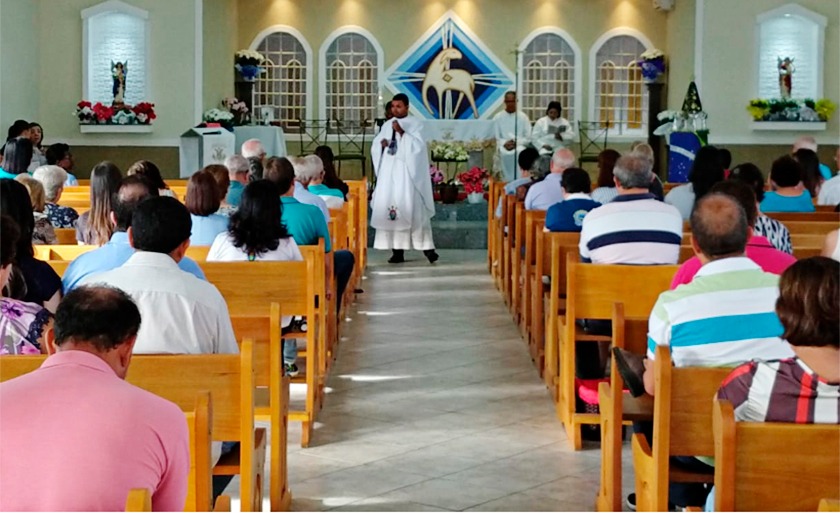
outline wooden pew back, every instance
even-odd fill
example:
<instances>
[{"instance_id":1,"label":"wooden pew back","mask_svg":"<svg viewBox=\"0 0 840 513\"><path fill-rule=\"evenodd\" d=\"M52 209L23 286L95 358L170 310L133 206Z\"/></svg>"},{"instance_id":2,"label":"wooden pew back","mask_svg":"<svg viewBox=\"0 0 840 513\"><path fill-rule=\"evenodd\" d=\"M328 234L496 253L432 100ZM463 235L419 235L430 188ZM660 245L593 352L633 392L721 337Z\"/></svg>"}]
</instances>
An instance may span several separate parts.
<instances>
[{"instance_id":1,"label":"wooden pew back","mask_svg":"<svg viewBox=\"0 0 840 513\"><path fill-rule=\"evenodd\" d=\"M821 497L840 497L840 426L827 424L803 424L736 422L732 403L724 400L715 400L713 414L715 469L715 511L816 511Z\"/></svg>"}]
</instances>

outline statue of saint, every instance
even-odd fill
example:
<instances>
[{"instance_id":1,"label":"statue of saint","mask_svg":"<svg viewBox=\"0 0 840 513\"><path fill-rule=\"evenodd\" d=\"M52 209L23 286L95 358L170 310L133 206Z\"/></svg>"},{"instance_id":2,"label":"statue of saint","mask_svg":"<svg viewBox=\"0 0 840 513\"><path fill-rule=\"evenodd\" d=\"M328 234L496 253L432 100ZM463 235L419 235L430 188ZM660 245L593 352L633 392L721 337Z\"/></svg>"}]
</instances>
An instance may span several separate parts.
<instances>
[{"instance_id":1,"label":"statue of saint","mask_svg":"<svg viewBox=\"0 0 840 513\"><path fill-rule=\"evenodd\" d=\"M113 104L115 105L124 103L125 88L127 69L127 62L115 62L111 61L111 68L113 83L112 92L114 96Z\"/></svg>"},{"instance_id":2,"label":"statue of saint","mask_svg":"<svg viewBox=\"0 0 840 513\"><path fill-rule=\"evenodd\" d=\"M791 98L792 84L792 77L795 72L795 67L793 63L794 58L786 57L783 60L781 57L777 57L777 65L779 76L779 83L781 98L786 99Z\"/></svg>"}]
</instances>

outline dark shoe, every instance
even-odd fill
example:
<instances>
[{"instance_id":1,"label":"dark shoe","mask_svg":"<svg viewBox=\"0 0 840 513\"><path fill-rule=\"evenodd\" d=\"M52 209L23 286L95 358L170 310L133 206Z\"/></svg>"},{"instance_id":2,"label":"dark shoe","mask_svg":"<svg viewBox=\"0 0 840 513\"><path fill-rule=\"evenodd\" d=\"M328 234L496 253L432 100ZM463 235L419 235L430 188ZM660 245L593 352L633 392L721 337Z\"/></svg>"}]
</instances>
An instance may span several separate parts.
<instances>
[{"instance_id":1,"label":"dark shoe","mask_svg":"<svg viewBox=\"0 0 840 513\"><path fill-rule=\"evenodd\" d=\"M626 498L626 507L631 511L636 511L636 494L634 493L630 493Z\"/></svg>"},{"instance_id":2,"label":"dark shoe","mask_svg":"<svg viewBox=\"0 0 840 513\"><path fill-rule=\"evenodd\" d=\"M438 259L439 261L439 256L436 252L435 250L426 250L423 252L430 264L434 264Z\"/></svg>"},{"instance_id":3,"label":"dark shoe","mask_svg":"<svg viewBox=\"0 0 840 513\"><path fill-rule=\"evenodd\" d=\"M404 251L402 250L392 250L392 256L388 261L388 263L394 264L403 263L405 262L404 255Z\"/></svg>"},{"instance_id":4,"label":"dark shoe","mask_svg":"<svg viewBox=\"0 0 840 513\"><path fill-rule=\"evenodd\" d=\"M620 348L613 348L612 352L615 359L617 368L627 387L633 397L639 397L645 394L644 380L643 379L645 369L644 366L644 357Z\"/></svg>"}]
</instances>

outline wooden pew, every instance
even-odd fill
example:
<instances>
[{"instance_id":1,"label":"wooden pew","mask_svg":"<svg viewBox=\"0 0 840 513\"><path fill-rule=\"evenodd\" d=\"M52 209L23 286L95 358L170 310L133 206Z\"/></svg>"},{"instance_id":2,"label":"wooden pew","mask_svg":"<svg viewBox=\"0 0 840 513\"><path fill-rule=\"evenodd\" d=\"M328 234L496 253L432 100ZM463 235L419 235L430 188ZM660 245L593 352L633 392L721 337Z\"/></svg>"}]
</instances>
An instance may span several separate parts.
<instances>
[{"instance_id":1,"label":"wooden pew","mask_svg":"<svg viewBox=\"0 0 840 513\"><path fill-rule=\"evenodd\" d=\"M840 222L836 221L818 221L784 221L783 224L787 227L791 234L791 236L809 234L825 235L834 230L840 228Z\"/></svg>"},{"instance_id":2,"label":"wooden pew","mask_svg":"<svg viewBox=\"0 0 840 513\"><path fill-rule=\"evenodd\" d=\"M505 303L510 309L512 303L511 292L513 260L513 240L515 233L515 205L518 203L515 196L504 196L504 211L502 256L502 290Z\"/></svg>"},{"instance_id":3,"label":"wooden pew","mask_svg":"<svg viewBox=\"0 0 840 513\"><path fill-rule=\"evenodd\" d=\"M351 194L358 198L357 209L357 215L353 216L356 222L356 231L358 235L358 246L359 252L355 254L358 274L360 279L363 275L366 268L368 243L368 218L369 214L368 197L368 186L367 177L360 180L349 180L345 182L349 187Z\"/></svg>"},{"instance_id":4,"label":"wooden pew","mask_svg":"<svg viewBox=\"0 0 840 513\"><path fill-rule=\"evenodd\" d=\"M211 469L211 426L212 410L209 390L199 390L193 395L192 408L181 405L186 417L190 439L190 471L187 484L187 494L184 511L209 511L212 498ZM0 358L0 382L7 381L36 370L41 366L47 357L45 354L34 356L9 356ZM132 372L134 371L133 362L143 356L133 356L132 361ZM135 509L138 503L133 501ZM135 495L135 499L140 498Z\"/></svg>"},{"instance_id":5,"label":"wooden pew","mask_svg":"<svg viewBox=\"0 0 840 513\"><path fill-rule=\"evenodd\" d=\"M840 220L840 213L834 212L806 212L786 213L762 212L766 215L781 222L786 225L790 222L799 222L803 221L808 222L831 222L837 224Z\"/></svg>"},{"instance_id":6,"label":"wooden pew","mask_svg":"<svg viewBox=\"0 0 840 513\"><path fill-rule=\"evenodd\" d=\"M532 276L535 271L537 246L536 242L537 232L542 233L545 223L545 211L537 210L525 211L524 246L525 254L521 262L520 281L520 295L518 299L520 320L519 327L526 343L529 342L531 307L531 296Z\"/></svg>"},{"instance_id":7,"label":"wooden pew","mask_svg":"<svg viewBox=\"0 0 840 513\"><path fill-rule=\"evenodd\" d=\"M600 415L576 413L575 388L575 347L577 341L601 342L610 340L610 336L590 335L579 328L575 321L579 319L611 319L615 302L623 302L626 316L632 318L644 318L648 316L661 292L668 290L678 266L671 265L643 266L585 264L578 262L578 256L570 253L567 257L567 295L565 319L558 319L558 339L547 341L558 346L559 366L557 401L558 416L564 424L570 444L576 451L582 447L581 424L600 424Z\"/></svg>"},{"instance_id":8,"label":"wooden pew","mask_svg":"<svg viewBox=\"0 0 840 513\"><path fill-rule=\"evenodd\" d=\"M725 400L715 400L713 414L715 469L715 511L816 511L821 497L840 497L840 426L828 424L809 424L736 422L732 404Z\"/></svg>"},{"instance_id":9,"label":"wooden pew","mask_svg":"<svg viewBox=\"0 0 840 513\"><path fill-rule=\"evenodd\" d=\"M499 221L495 216L495 211L498 204L499 200L504 193L504 183L495 180L491 178L488 184L488 238L487 242L488 254L488 270L491 274L495 274L494 264L498 259L496 240L498 236L498 229Z\"/></svg>"},{"instance_id":10,"label":"wooden pew","mask_svg":"<svg viewBox=\"0 0 840 513\"><path fill-rule=\"evenodd\" d=\"M55 228L54 230L59 244L77 244L76 235L76 230L73 228Z\"/></svg>"},{"instance_id":11,"label":"wooden pew","mask_svg":"<svg viewBox=\"0 0 840 513\"><path fill-rule=\"evenodd\" d=\"M520 308L519 302L521 295L521 284L520 280L521 276L521 262L523 258L522 253L525 247L525 219L526 211L522 202L516 202L514 208L514 213L513 217L514 225L511 251L510 300L509 308L516 324L519 320Z\"/></svg>"},{"instance_id":12,"label":"wooden pew","mask_svg":"<svg viewBox=\"0 0 840 513\"><path fill-rule=\"evenodd\" d=\"M707 368L695 367L673 368L669 347L657 346L654 366L655 386L652 448L643 434L637 433L632 436L633 461L636 478L636 501L637 511L667 511L669 482L712 482L713 475L689 472L670 467L670 456L714 456L714 442L712 430L712 401L721 383L731 370L726 368Z\"/></svg>"},{"instance_id":13,"label":"wooden pew","mask_svg":"<svg viewBox=\"0 0 840 513\"><path fill-rule=\"evenodd\" d=\"M618 371L614 357L611 361L610 383L599 383L599 400L601 435L601 476L599 490L596 496L596 510L601 511L622 511L622 439L623 426L634 421L651 420L653 412L653 398L646 394L636 399L624 391L624 382ZM613 307L612 324L612 346L624 349L636 354L644 356L647 350L647 338L648 316L637 319L626 318L624 303L615 303Z\"/></svg>"},{"instance_id":14,"label":"wooden pew","mask_svg":"<svg viewBox=\"0 0 840 513\"><path fill-rule=\"evenodd\" d=\"M818 512L840 512L840 499L832 499L824 498L820 500L818 508Z\"/></svg>"},{"instance_id":15,"label":"wooden pew","mask_svg":"<svg viewBox=\"0 0 840 513\"><path fill-rule=\"evenodd\" d=\"M129 491L126 501L125 510L127 512L152 512L152 504L151 495L148 489L142 488L134 488Z\"/></svg>"},{"instance_id":16,"label":"wooden pew","mask_svg":"<svg viewBox=\"0 0 840 513\"><path fill-rule=\"evenodd\" d=\"M293 410L289 412L289 420L302 422L301 446L305 447L309 445L313 431L315 419L320 406L322 381L320 370L324 367L322 337L315 335L321 330L316 312L316 288L323 279L323 266L316 268L315 259L305 257L305 261L287 262L208 262L201 265L207 279L217 287L225 299L232 319L239 317L270 316L271 303L281 303L285 315L303 315L308 319L309 329L306 333L293 334L292 338L306 339L306 349L298 352L306 357L305 376L294 377L292 383L306 383L306 396L303 410Z\"/></svg>"},{"instance_id":17,"label":"wooden pew","mask_svg":"<svg viewBox=\"0 0 840 513\"><path fill-rule=\"evenodd\" d=\"M281 311L279 303L273 302L265 315L235 315L230 318L238 340L249 339L254 340L255 366L255 383L258 388L256 393L257 399L256 413L257 419L270 421L270 481L269 492L271 511L288 511L291 500L291 494L288 487L287 452L287 432L289 408L289 377L284 375L281 334Z\"/></svg>"}]
</instances>

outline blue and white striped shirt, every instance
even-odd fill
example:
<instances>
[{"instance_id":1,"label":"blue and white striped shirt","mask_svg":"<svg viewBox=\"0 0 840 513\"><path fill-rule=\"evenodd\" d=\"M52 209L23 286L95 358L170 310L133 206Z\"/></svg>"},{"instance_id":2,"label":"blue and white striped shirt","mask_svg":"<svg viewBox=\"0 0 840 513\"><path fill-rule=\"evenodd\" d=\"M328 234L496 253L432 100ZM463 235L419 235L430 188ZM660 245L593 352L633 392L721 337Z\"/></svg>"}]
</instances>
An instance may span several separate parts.
<instances>
[{"instance_id":1,"label":"blue and white striped shirt","mask_svg":"<svg viewBox=\"0 0 840 513\"><path fill-rule=\"evenodd\" d=\"M718 367L735 366L751 359L773 360L792 357L793 353L788 344L781 339L783 328L775 312L775 304L779 294L778 276L763 272L759 266L746 257L733 257L710 262L699 270L692 282L660 294L649 319L648 358L653 360L655 347L660 344L670 347L674 365L678 367L695 366Z\"/></svg>"}]
</instances>

